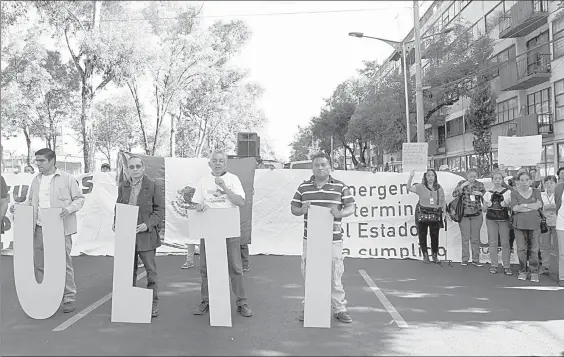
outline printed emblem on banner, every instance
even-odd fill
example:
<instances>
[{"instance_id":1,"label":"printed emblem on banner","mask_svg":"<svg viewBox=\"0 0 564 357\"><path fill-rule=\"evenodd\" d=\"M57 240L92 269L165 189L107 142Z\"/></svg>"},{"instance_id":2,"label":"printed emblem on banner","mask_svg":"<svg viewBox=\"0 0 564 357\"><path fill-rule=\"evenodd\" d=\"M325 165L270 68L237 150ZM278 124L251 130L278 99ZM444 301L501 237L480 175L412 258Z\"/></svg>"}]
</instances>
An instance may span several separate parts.
<instances>
[{"instance_id":1,"label":"printed emblem on banner","mask_svg":"<svg viewBox=\"0 0 564 357\"><path fill-rule=\"evenodd\" d=\"M193 187L187 186L177 192L176 198L172 201L172 205L176 212L180 215L187 218L189 210L195 210L196 204L192 202L192 200L196 190Z\"/></svg>"}]
</instances>

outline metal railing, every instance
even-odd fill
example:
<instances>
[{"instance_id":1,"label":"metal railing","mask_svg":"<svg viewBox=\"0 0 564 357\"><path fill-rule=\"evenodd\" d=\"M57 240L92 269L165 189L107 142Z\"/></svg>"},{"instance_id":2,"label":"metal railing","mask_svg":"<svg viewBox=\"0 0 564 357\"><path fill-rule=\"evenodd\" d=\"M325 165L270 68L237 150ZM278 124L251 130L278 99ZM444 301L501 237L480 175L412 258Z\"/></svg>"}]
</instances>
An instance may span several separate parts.
<instances>
[{"instance_id":1,"label":"metal railing","mask_svg":"<svg viewBox=\"0 0 564 357\"><path fill-rule=\"evenodd\" d=\"M516 2L513 6L500 16L499 20L499 32L501 33L509 29L514 26L524 22L534 14L537 13L548 12L548 0L537 0L533 1L531 0L523 1L525 0L516 1ZM519 14L521 16L516 16Z\"/></svg>"},{"instance_id":2,"label":"metal railing","mask_svg":"<svg viewBox=\"0 0 564 357\"><path fill-rule=\"evenodd\" d=\"M551 54L531 53L527 57L517 61L517 79L520 80L524 79L525 77L540 73L550 73Z\"/></svg>"}]
</instances>

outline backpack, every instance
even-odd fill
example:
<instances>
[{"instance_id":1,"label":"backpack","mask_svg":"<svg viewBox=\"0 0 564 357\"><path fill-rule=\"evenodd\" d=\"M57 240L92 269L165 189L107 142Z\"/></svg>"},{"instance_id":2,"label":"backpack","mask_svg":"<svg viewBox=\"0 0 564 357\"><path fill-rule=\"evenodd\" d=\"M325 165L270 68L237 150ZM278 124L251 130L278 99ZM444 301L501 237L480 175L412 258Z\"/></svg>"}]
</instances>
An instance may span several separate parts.
<instances>
[{"instance_id":1,"label":"backpack","mask_svg":"<svg viewBox=\"0 0 564 357\"><path fill-rule=\"evenodd\" d=\"M448 215L452 221L457 222L457 223L461 221L464 215L464 208L462 196L458 196L448 204L446 210Z\"/></svg>"},{"instance_id":2,"label":"backpack","mask_svg":"<svg viewBox=\"0 0 564 357\"><path fill-rule=\"evenodd\" d=\"M504 189L504 190L500 192L492 191L488 191L492 194L491 198L492 206L487 209L486 214L486 219L490 220L499 221L505 221L509 220L509 211L507 207L500 206L504 199L504 193L508 191L508 189Z\"/></svg>"}]
</instances>

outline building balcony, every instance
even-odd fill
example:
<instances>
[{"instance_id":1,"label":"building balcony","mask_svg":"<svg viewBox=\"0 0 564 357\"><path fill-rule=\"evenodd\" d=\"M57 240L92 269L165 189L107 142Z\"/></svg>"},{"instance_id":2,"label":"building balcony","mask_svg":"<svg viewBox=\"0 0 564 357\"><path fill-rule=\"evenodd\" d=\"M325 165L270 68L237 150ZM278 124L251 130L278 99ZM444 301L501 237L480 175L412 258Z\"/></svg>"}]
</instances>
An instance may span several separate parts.
<instances>
[{"instance_id":1,"label":"building balcony","mask_svg":"<svg viewBox=\"0 0 564 357\"><path fill-rule=\"evenodd\" d=\"M550 54L541 54L537 53L521 59L517 61L514 59L508 61L507 65L500 68L500 89L503 91L524 90L546 82L550 80L551 66Z\"/></svg>"},{"instance_id":2,"label":"building balcony","mask_svg":"<svg viewBox=\"0 0 564 357\"><path fill-rule=\"evenodd\" d=\"M430 140L428 142L428 155L431 156L437 155L441 155L446 153L446 138L438 138L440 139Z\"/></svg>"},{"instance_id":3,"label":"building balcony","mask_svg":"<svg viewBox=\"0 0 564 357\"><path fill-rule=\"evenodd\" d=\"M527 0L518 1L507 11L499 18L499 36L501 39L508 38L516 38L525 36L529 34L547 23L547 19L549 14L548 9L548 0L537 1Z\"/></svg>"}]
</instances>

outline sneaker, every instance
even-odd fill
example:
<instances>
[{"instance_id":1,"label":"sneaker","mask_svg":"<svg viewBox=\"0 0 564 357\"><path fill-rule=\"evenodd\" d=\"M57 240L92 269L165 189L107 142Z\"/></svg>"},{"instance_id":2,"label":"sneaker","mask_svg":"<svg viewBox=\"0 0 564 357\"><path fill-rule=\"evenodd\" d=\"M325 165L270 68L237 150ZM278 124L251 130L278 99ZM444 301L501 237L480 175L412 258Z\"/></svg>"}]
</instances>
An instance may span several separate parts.
<instances>
[{"instance_id":1,"label":"sneaker","mask_svg":"<svg viewBox=\"0 0 564 357\"><path fill-rule=\"evenodd\" d=\"M564 280L560 280L558 283L558 284L560 287L564 287Z\"/></svg>"},{"instance_id":2,"label":"sneaker","mask_svg":"<svg viewBox=\"0 0 564 357\"><path fill-rule=\"evenodd\" d=\"M158 307L155 303L152 308L152 313L151 315L153 318L158 317L159 314Z\"/></svg>"},{"instance_id":3,"label":"sneaker","mask_svg":"<svg viewBox=\"0 0 564 357\"><path fill-rule=\"evenodd\" d=\"M539 275L549 275L549 268L548 268L544 266L542 266L539 271Z\"/></svg>"},{"instance_id":4,"label":"sneaker","mask_svg":"<svg viewBox=\"0 0 564 357\"><path fill-rule=\"evenodd\" d=\"M351 323L352 321L352 319L348 313L349 312L343 311L340 312L334 315L334 317L338 319L340 321L346 323Z\"/></svg>"},{"instance_id":5,"label":"sneaker","mask_svg":"<svg viewBox=\"0 0 564 357\"><path fill-rule=\"evenodd\" d=\"M531 282L537 282L537 284L540 280L539 279L539 274L531 274L531 279L530 277Z\"/></svg>"},{"instance_id":6,"label":"sneaker","mask_svg":"<svg viewBox=\"0 0 564 357\"><path fill-rule=\"evenodd\" d=\"M483 267L483 264L482 264L478 262L472 262L472 266L473 265L477 267Z\"/></svg>"},{"instance_id":7,"label":"sneaker","mask_svg":"<svg viewBox=\"0 0 564 357\"><path fill-rule=\"evenodd\" d=\"M519 280L523 280L523 281L527 280L527 273L525 272L519 272L518 279Z\"/></svg>"},{"instance_id":8,"label":"sneaker","mask_svg":"<svg viewBox=\"0 0 564 357\"><path fill-rule=\"evenodd\" d=\"M242 316L247 317L251 317L253 314L250 308L245 304L246 305L239 306L237 309L237 310Z\"/></svg>"},{"instance_id":9,"label":"sneaker","mask_svg":"<svg viewBox=\"0 0 564 357\"><path fill-rule=\"evenodd\" d=\"M304 310L302 310L299 315L298 320L302 322L305 320L305 314Z\"/></svg>"},{"instance_id":10,"label":"sneaker","mask_svg":"<svg viewBox=\"0 0 564 357\"><path fill-rule=\"evenodd\" d=\"M489 270L490 274L496 274L497 272L497 267L491 267Z\"/></svg>"},{"instance_id":11,"label":"sneaker","mask_svg":"<svg viewBox=\"0 0 564 357\"><path fill-rule=\"evenodd\" d=\"M467 266L468 264L468 262L461 262L461 266Z\"/></svg>"},{"instance_id":12,"label":"sneaker","mask_svg":"<svg viewBox=\"0 0 564 357\"><path fill-rule=\"evenodd\" d=\"M181 269L189 269L195 266L194 265L193 263L185 262L181 267Z\"/></svg>"},{"instance_id":13,"label":"sneaker","mask_svg":"<svg viewBox=\"0 0 564 357\"><path fill-rule=\"evenodd\" d=\"M249 272L250 270L250 268L248 267L244 267L243 270L243 272Z\"/></svg>"},{"instance_id":14,"label":"sneaker","mask_svg":"<svg viewBox=\"0 0 564 357\"><path fill-rule=\"evenodd\" d=\"M64 313L70 313L75 311L75 303L73 302L65 302L64 304L63 302L63 307Z\"/></svg>"},{"instance_id":15,"label":"sneaker","mask_svg":"<svg viewBox=\"0 0 564 357\"><path fill-rule=\"evenodd\" d=\"M509 268L505 268L504 270L504 274L510 276L514 275L513 274L512 270Z\"/></svg>"},{"instance_id":16,"label":"sneaker","mask_svg":"<svg viewBox=\"0 0 564 357\"><path fill-rule=\"evenodd\" d=\"M201 303L193 312L194 315L202 315L209 311L209 303L205 302L201 302Z\"/></svg>"},{"instance_id":17,"label":"sneaker","mask_svg":"<svg viewBox=\"0 0 564 357\"><path fill-rule=\"evenodd\" d=\"M144 268L144 266L143 262L139 262L137 267L140 268Z\"/></svg>"}]
</instances>

